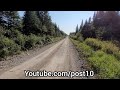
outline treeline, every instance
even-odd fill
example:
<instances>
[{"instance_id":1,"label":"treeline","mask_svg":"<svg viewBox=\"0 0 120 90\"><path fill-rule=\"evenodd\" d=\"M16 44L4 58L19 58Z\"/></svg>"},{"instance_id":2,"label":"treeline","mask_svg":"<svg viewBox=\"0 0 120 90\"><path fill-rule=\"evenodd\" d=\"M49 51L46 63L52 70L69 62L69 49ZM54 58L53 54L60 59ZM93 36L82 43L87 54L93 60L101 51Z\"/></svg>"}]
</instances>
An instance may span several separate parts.
<instances>
[{"instance_id":1,"label":"treeline","mask_svg":"<svg viewBox=\"0 0 120 90\"><path fill-rule=\"evenodd\" d=\"M93 18L90 17L88 21L87 19L83 25L83 20L79 28L77 25L76 29L76 32L75 33L77 36L78 38L81 34L82 35L84 39L89 38L97 38L103 40L115 40L120 41L120 17L119 11L96 11L98 12L94 12Z\"/></svg>"},{"instance_id":2,"label":"treeline","mask_svg":"<svg viewBox=\"0 0 120 90\"><path fill-rule=\"evenodd\" d=\"M24 14L23 18L20 17L18 11L0 11L0 57L3 58L9 55L17 54L21 52L19 51L26 50L27 50L37 46L42 46L47 44L53 42L58 39L63 38L67 35L61 30L59 28L57 25L58 24L53 23L49 14L48 11L25 11Z\"/></svg>"}]
</instances>

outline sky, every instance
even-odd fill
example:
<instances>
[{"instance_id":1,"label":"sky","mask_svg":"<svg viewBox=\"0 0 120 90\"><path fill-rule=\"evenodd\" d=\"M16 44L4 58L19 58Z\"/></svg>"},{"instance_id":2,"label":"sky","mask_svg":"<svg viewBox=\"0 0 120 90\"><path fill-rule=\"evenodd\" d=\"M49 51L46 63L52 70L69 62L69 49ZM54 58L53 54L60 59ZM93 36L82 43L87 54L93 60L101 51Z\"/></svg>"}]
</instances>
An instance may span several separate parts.
<instances>
[{"instance_id":1,"label":"sky","mask_svg":"<svg viewBox=\"0 0 120 90\"><path fill-rule=\"evenodd\" d=\"M86 18L88 21L89 17L93 17L94 11L49 11L49 15L51 16L52 22L56 23L62 31L63 31L67 34L69 35L70 32L75 32L75 29L78 23L79 27L80 26L82 19L85 23ZM19 13L21 17L23 16L24 12L20 11Z\"/></svg>"}]
</instances>

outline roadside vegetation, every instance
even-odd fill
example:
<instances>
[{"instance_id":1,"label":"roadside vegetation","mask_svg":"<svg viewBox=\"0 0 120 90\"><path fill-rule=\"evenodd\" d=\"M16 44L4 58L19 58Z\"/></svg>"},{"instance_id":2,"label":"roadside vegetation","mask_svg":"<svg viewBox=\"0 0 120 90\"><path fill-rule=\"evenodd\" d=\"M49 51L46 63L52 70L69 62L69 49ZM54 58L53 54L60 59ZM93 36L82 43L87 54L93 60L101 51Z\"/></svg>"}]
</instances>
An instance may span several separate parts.
<instances>
[{"instance_id":1,"label":"roadside vegetation","mask_svg":"<svg viewBox=\"0 0 120 90\"><path fill-rule=\"evenodd\" d=\"M61 30L59 28L57 25L58 24L53 23L50 16L49 15L48 11L26 11L24 12L24 16L21 18L18 13L18 11L0 11L0 60L2 60L2 58L7 58L5 57L10 56L15 54L19 54L22 52L20 51L25 51L31 49L33 49L35 47L41 47L48 44L58 41L66 37L66 34Z\"/></svg>"},{"instance_id":2,"label":"roadside vegetation","mask_svg":"<svg viewBox=\"0 0 120 90\"><path fill-rule=\"evenodd\" d=\"M96 12L93 17L93 20L91 20L91 18L83 24L83 20L79 29L77 24L76 31L76 32L71 33L70 36L71 40L74 44L79 52L83 54L83 56L88 62L90 66L93 70L97 76L98 78L107 79L116 79L120 78L120 42L119 40L120 34L119 35L120 31L119 27L120 17L119 12L115 11L109 11L103 12L105 11L98 11L100 12Z\"/></svg>"}]
</instances>

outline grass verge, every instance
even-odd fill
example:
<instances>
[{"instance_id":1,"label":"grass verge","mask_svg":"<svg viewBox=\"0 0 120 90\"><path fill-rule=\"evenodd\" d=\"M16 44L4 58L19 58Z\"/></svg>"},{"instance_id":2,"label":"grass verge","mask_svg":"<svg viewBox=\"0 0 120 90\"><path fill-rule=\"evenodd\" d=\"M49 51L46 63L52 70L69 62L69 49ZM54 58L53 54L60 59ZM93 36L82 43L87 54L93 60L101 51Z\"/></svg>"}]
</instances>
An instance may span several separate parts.
<instances>
[{"instance_id":1,"label":"grass verge","mask_svg":"<svg viewBox=\"0 0 120 90\"><path fill-rule=\"evenodd\" d=\"M114 45L113 43L106 41L102 41L95 39L90 38L88 39L84 40L86 41L81 42L77 40L71 39L71 40L75 46L76 46L77 50L81 51L84 56L85 59L88 60L89 63L92 68L97 76L99 77L97 78L106 79L119 79L120 77L120 63L118 55L119 57L119 48Z\"/></svg>"}]
</instances>

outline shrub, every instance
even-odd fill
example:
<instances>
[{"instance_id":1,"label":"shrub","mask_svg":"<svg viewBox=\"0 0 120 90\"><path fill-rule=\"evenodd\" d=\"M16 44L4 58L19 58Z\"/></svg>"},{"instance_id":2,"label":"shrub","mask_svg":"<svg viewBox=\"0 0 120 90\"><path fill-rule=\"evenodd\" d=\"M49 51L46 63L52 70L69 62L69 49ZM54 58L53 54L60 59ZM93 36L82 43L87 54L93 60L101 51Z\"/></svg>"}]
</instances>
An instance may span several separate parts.
<instances>
[{"instance_id":1,"label":"shrub","mask_svg":"<svg viewBox=\"0 0 120 90\"><path fill-rule=\"evenodd\" d=\"M104 41L102 45L102 51L103 51L109 54L115 54L119 52L119 48L114 44L109 41L108 43L108 41Z\"/></svg>"},{"instance_id":2,"label":"shrub","mask_svg":"<svg viewBox=\"0 0 120 90\"><path fill-rule=\"evenodd\" d=\"M77 36L71 36L72 39L77 40L78 39Z\"/></svg>"},{"instance_id":3,"label":"shrub","mask_svg":"<svg viewBox=\"0 0 120 90\"><path fill-rule=\"evenodd\" d=\"M88 37L85 41L86 44L90 46L95 50L98 50L102 48L102 43L97 39L89 38Z\"/></svg>"},{"instance_id":4,"label":"shrub","mask_svg":"<svg viewBox=\"0 0 120 90\"><path fill-rule=\"evenodd\" d=\"M82 51L82 52L86 58L87 57L90 56L93 52L92 48L84 43L78 42L80 41L74 40L72 38L72 41L76 47L78 51Z\"/></svg>"},{"instance_id":5,"label":"shrub","mask_svg":"<svg viewBox=\"0 0 120 90\"><path fill-rule=\"evenodd\" d=\"M115 57L119 60L120 60L120 50L119 52L114 54Z\"/></svg>"},{"instance_id":6,"label":"shrub","mask_svg":"<svg viewBox=\"0 0 120 90\"><path fill-rule=\"evenodd\" d=\"M75 46L78 46L79 41L72 39L71 39Z\"/></svg>"},{"instance_id":7,"label":"shrub","mask_svg":"<svg viewBox=\"0 0 120 90\"><path fill-rule=\"evenodd\" d=\"M119 53L119 48L114 44L110 41L101 41L97 39L89 38L88 37L85 41L86 44L90 46L95 50L101 50L109 54L112 54L117 55L118 51Z\"/></svg>"},{"instance_id":8,"label":"shrub","mask_svg":"<svg viewBox=\"0 0 120 90\"><path fill-rule=\"evenodd\" d=\"M22 34L19 30L15 29L10 29L12 30L6 30L6 32L5 36L15 41L15 43L16 43L20 46L21 46L22 51L24 49L24 45L26 40L25 39L25 35Z\"/></svg>"},{"instance_id":9,"label":"shrub","mask_svg":"<svg viewBox=\"0 0 120 90\"><path fill-rule=\"evenodd\" d=\"M19 45L18 45L12 40L6 37L2 36L0 38L0 57L4 58L5 57L8 55L16 54L20 52L20 48L21 49Z\"/></svg>"},{"instance_id":10,"label":"shrub","mask_svg":"<svg viewBox=\"0 0 120 90\"><path fill-rule=\"evenodd\" d=\"M5 36L9 38L13 39L22 33L16 29L9 29L11 30L6 30Z\"/></svg>"},{"instance_id":11,"label":"shrub","mask_svg":"<svg viewBox=\"0 0 120 90\"><path fill-rule=\"evenodd\" d=\"M65 37L52 37L52 42L56 42L64 38Z\"/></svg>"},{"instance_id":12,"label":"shrub","mask_svg":"<svg viewBox=\"0 0 120 90\"><path fill-rule=\"evenodd\" d=\"M25 48L24 45L25 47L25 43L27 39L27 36L22 34L19 34L18 36L14 38L14 41L19 45L20 45L22 50L26 49Z\"/></svg>"},{"instance_id":13,"label":"shrub","mask_svg":"<svg viewBox=\"0 0 120 90\"><path fill-rule=\"evenodd\" d=\"M78 49L81 49L85 57L86 57L90 56L93 52L92 48L84 43L79 43L78 45Z\"/></svg>"},{"instance_id":14,"label":"shrub","mask_svg":"<svg viewBox=\"0 0 120 90\"><path fill-rule=\"evenodd\" d=\"M43 36L41 40L43 44L46 44L45 36Z\"/></svg>"},{"instance_id":15,"label":"shrub","mask_svg":"<svg viewBox=\"0 0 120 90\"><path fill-rule=\"evenodd\" d=\"M84 38L80 35L78 38L79 41L82 42L84 41Z\"/></svg>"},{"instance_id":16,"label":"shrub","mask_svg":"<svg viewBox=\"0 0 120 90\"><path fill-rule=\"evenodd\" d=\"M42 44L41 38L33 34L31 34L26 38L25 47L27 49L29 49L36 46L38 44Z\"/></svg>"},{"instance_id":17,"label":"shrub","mask_svg":"<svg viewBox=\"0 0 120 90\"><path fill-rule=\"evenodd\" d=\"M45 44L47 44L53 42L50 36L46 36L45 39Z\"/></svg>"},{"instance_id":18,"label":"shrub","mask_svg":"<svg viewBox=\"0 0 120 90\"><path fill-rule=\"evenodd\" d=\"M43 43L41 38L40 37L36 44L43 46Z\"/></svg>"},{"instance_id":19,"label":"shrub","mask_svg":"<svg viewBox=\"0 0 120 90\"><path fill-rule=\"evenodd\" d=\"M0 35L1 35L5 34L5 30L1 25L0 27Z\"/></svg>"}]
</instances>

